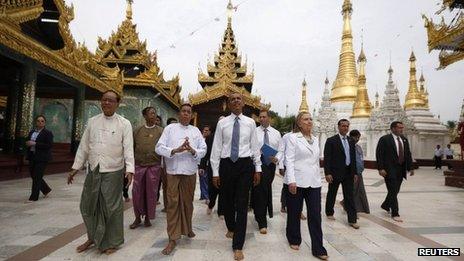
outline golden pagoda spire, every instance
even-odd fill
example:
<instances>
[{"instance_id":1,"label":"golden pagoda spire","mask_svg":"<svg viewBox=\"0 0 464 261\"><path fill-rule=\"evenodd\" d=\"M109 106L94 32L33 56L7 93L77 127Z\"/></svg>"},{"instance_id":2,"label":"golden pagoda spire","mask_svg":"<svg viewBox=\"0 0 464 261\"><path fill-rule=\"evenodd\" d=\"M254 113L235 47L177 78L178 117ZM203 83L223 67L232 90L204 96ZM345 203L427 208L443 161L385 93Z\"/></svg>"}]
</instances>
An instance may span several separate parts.
<instances>
[{"instance_id":1,"label":"golden pagoda spire","mask_svg":"<svg viewBox=\"0 0 464 261\"><path fill-rule=\"evenodd\" d=\"M306 88L307 84L305 79L304 78L302 85L302 94L301 101L299 109L299 112L303 112L310 113L309 107L307 101L307 90Z\"/></svg>"},{"instance_id":2,"label":"golden pagoda spire","mask_svg":"<svg viewBox=\"0 0 464 261\"><path fill-rule=\"evenodd\" d=\"M127 0L126 16L127 19L131 20L132 18L132 6L133 0Z\"/></svg>"},{"instance_id":3,"label":"golden pagoda spire","mask_svg":"<svg viewBox=\"0 0 464 261\"><path fill-rule=\"evenodd\" d=\"M418 89L417 85L416 72L416 68L415 61L416 63L416 58L413 51L412 50L411 55L409 60L410 62L410 71L409 86L408 91L406 95L405 102L404 106L405 110L411 110L415 109L424 108L425 106L424 101L421 94Z\"/></svg>"},{"instance_id":4,"label":"golden pagoda spire","mask_svg":"<svg viewBox=\"0 0 464 261\"><path fill-rule=\"evenodd\" d=\"M331 96L331 102L353 101L356 100L358 85L358 75L356 69L355 55L353 49L353 40L351 24L352 5L350 0L344 0L342 8L343 22L342 43L340 56L339 57L339 66L336 79L333 84Z\"/></svg>"},{"instance_id":5,"label":"golden pagoda spire","mask_svg":"<svg viewBox=\"0 0 464 261\"><path fill-rule=\"evenodd\" d=\"M428 93L427 89L425 87L425 79L423 75L423 71L421 69L421 76L419 80L419 87L420 85L419 91L422 96L422 98L424 102L424 106L425 108L429 108L429 104Z\"/></svg>"},{"instance_id":6,"label":"golden pagoda spire","mask_svg":"<svg viewBox=\"0 0 464 261\"><path fill-rule=\"evenodd\" d=\"M231 0L229 0L227 7L227 12L226 10L228 19L228 24L230 24L232 19L234 8L232 4Z\"/></svg>"},{"instance_id":7,"label":"golden pagoda spire","mask_svg":"<svg viewBox=\"0 0 464 261\"><path fill-rule=\"evenodd\" d=\"M372 106L369 100L366 84L365 67L367 60L363 50L363 43L362 45L361 51L358 58L359 68L359 76L358 80L359 86L357 90L357 94L355 102L353 106L353 112L351 118L369 118L372 110Z\"/></svg>"}]
</instances>

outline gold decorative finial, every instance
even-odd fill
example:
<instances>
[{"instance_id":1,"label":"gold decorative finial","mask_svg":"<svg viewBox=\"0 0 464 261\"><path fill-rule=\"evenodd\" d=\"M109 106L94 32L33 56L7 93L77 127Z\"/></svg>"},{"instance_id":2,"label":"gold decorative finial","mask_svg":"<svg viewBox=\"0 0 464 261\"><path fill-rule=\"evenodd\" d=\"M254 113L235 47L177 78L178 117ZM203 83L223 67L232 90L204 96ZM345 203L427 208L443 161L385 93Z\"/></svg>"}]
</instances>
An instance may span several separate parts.
<instances>
[{"instance_id":1,"label":"gold decorative finial","mask_svg":"<svg viewBox=\"0 0 464 261\"><path fill-rule=\"evenodd\" d=\"M425 108L425 101L424 101L422 96L418 89L417 85L416 72L416 64L415 66L416 59L413 51L411 51L411 54L409 59L410 63L410 71L409 86L408 91L406 95L405 102L404 106L405 110L411 110Z\"/></svg>"},{"instance_id":2,"label":"gold decorative finial","mask_svg":"<svg viewBox=\"0 0 464 261\"><path fill-rule=\"evenodd\" d=\"M305 112L310 113L309 107L307 101L307 92L306 88L307 84L305 78L304 79L302 83L302 94L301 101L299 109L299 112Z\"/></svg>"},{"instance_id":3,"label":"gold decorative finial","mask_svg":"<svg viewBox=\"0 0 464 261\"><path fill-rule=\"evenodd\" d=\"M352 118L369 118L372 110L372 106L369 100L368 93L366 85L365 66L367 61L363 48L363 43L362 46L361 51L358 58L359 68L358 86L356 99L353 105L353 109Z\"/></svg>"},{"instance_id":4,"label":"gold decorative finial","mask_svg":"<svg viewBox=\"0 0 464 261\"><path fill-rule=\"evenodd\" d=\"M234 5L233 7L231 0L229 0L228 3L227 8L227 12L228 22L230 23L232 19L234 9Z\"/></svg>"},{"instance_id":5,"label":"gold decorative finial","mask_svg":"<svg viewBox=\"0 0 464 261\"><path fill-rule=\"evenodd\" d=\"M429 101L428 92L426 88L425 87L425 79L423 74L423 70L421 68L421 76L419 80L419 91L421 95L424 102L424 106L425 108L429 108Z\"/></svg>"},{"instance_id":6,"label":"gold decorative finial","mask_svg":"<svg viewBox=\"0 0 464 261\"><path fill-rule=\"evenodd\" d=\"M126 0L127 2L126 17L127 19L131 20L132 18L132 6L133 0Z\"/></svg>"},{"instance_id":7,"label":"gold decorative finial","mask_svg":"<svg viewBox=\"0 0 464 261\"><path fill-rule=\"evenodd\" d=\"M356 100L358 85L358 75L356 67L355 55L353 49L353 40L351 24L352 5L350 0L344 0L342 9L343 21L343 26L341 50L339 58L339 66L337 75L332 87L331 98L330 97L332 103L341 102L353 102Z\"/></svg>"}]
</instances>

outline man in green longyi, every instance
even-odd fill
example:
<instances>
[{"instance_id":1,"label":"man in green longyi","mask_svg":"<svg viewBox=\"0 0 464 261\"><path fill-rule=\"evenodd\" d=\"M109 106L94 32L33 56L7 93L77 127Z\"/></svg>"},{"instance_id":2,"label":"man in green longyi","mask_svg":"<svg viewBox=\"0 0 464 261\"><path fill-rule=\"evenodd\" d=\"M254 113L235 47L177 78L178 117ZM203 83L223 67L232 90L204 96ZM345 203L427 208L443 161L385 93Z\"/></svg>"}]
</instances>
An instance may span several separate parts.
<instances>
[{"instance_id":1,"label":"man in green longyi","mask_svg":"<svg viewBox=\"0 0 464 261\"><path fill-rule=\"evenodd\" d=\"M68 184L71 184L75 175L88 162L89 170L85 180L81 198L80 209L87 230L88 240L77 248L77 252L82 252L94 245L102 252L108 254L115 252L120 245L124 243L123 222L123 202L121 193L125 176L128 180L128 187L131 183L134 167L133 136L130 121L115 113L120 101L120 95L113 91L107 91L102 96L101 103L102 113L90 118L79 145L71 171L68 177Z\"/></svg>"}]
</instances>

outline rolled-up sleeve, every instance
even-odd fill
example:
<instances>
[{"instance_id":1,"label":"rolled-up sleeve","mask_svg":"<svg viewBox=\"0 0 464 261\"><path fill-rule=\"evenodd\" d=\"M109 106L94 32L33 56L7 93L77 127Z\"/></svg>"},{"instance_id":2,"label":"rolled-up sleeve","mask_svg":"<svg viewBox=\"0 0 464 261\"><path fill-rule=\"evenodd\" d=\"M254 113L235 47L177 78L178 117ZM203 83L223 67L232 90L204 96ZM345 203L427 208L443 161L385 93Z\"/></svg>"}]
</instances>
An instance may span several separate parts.
<instances>
[{"instance_id":1,"label":"rolled-up sleeve","mask_svg":"<svg viewBox=\"0 0 464 261\"><path fill-rule=\"evenodd\" d=\"M252 127L251 139L250 143L251 147L251 153L253 154L253 158L256 172L262 172L261 164L262 164L260 159L261 157L261 152L257 136L256 128L254 127Z\"/></svg>"}]
</instances>

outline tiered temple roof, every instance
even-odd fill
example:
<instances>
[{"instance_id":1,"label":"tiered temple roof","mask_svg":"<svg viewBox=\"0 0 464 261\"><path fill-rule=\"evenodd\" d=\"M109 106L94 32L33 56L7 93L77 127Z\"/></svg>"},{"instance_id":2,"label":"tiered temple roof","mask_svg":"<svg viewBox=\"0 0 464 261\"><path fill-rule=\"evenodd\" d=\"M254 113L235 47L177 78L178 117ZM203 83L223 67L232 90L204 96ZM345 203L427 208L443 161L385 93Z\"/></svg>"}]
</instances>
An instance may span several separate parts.
<instances>
[{"instance_id":1,"label":"tiered temple roof","mask_svg":"<svg viewBox=\"0 0 464 261\"><path fill-rule=\"evenodd\" d=\"M440 50L439 59L440 64L439 69L444 68L451 64L464 59L464 14L461 10L454 19L448 24L447 24L442 16L440 24L435 24L432 18L429 18L424 15L422 16L424 20L427 31L429 52L433 50ZM446 9L452 10L455 8L464 8L463 2L460 0L443 0L442 8L436 13L439 14Z\"/></svg>"},{"instance_id":2,"label":"tiered temple roof","mask_svg":"<svg viewBox=\"0 0 464 261\"><path fill-rule=\"evenodd\" d=\"M98 62L103 65L109 68L117 68L121 69L124 75L123 83L126 88L138 87L143 87L150 88L158 92L175 107L180 106L181 101L180 94L181 88L179 85L179 77L178 75L169 80L165 80L163 73L158 66L157 61L157 54L149 52L146 47L146 41L140 41L135 25L132 20L132 0L127 2L126 18L117 29L117 31L112 33L108 40L98 37L98 47L95 55Z\"/></svg>"},{"instance_id":3,"label":"tiered temple roof","mask_svg":"<svg viewBox=\"0 0 464 261\"><path fill-rule=\"evenodd\" d=\"M63 0L58 0L48 1L46 5L43 0L17 0L15 1L2 1L2 6L0 10L0 44L1 44L23 55L90 87L102 92L108 90L113 90L117 92L122 92L122 76L119 72L119 68L108 68L97 63L93 54L83 45L77 44L72 35L69 28L69 24L74 18L74 10L73 6L67 6ZM26 30L25 23L30 28L39 28L38 25L45 26L52 35L56 35L52 41L48 40L40 34L40 30ZM52 21L58 22L45 24L39 17L45 17Z\"/></svg>"},{"instance_id":4,"label":"tiered temple roof","mask_svg":"<svg viewBox=\"0 0 464 261\"><path fill-rule=\"evenodd\" d=\"M247 73L247 65L242 63L242 57L238 53L238 49L232 27L232 18L231 14L234 9L230 0L227 7L229 13L228 22L218 54L216 54L212 63L208 63L207 68L207 73L199 72L198 76L198 80L203 89L199 93L189 95L190 102L194 105L205 103L223 96L227 96L232 91L241 93L244 98L245 104L258 109L266 108L270 108L270 104L265 104L261 103L261 97L253 95L251 93L254 75Z\"/></svg>"}]
</instances>

